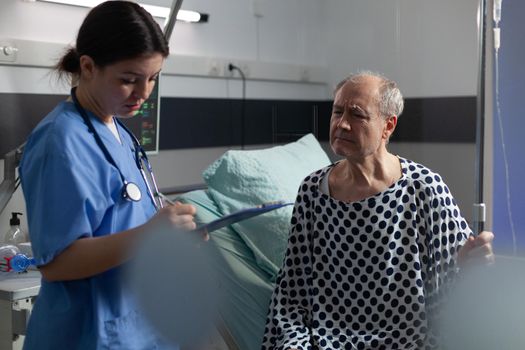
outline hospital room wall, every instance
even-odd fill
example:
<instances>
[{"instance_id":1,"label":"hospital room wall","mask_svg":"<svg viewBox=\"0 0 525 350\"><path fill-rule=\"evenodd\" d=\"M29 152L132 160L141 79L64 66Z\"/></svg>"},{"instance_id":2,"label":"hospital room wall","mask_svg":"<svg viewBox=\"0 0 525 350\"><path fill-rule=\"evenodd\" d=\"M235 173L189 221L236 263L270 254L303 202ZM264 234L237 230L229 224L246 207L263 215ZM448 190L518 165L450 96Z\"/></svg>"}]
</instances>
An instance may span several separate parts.
<instances>
[{"instance_id":1,"label":"hospital room wall","mask_svg":"<svg viewBox=\"0 0 525 350\"><path fill-rule=\"evenodd\" d=\"M260 18L253 15L252 1L238 0L218 1L202 0L185 0L184 8L200 10L210 14L210 22L205 24L189 24L177 23L170 44L173 54L210 58L228 58L242 62L267 62L285 65L290 64L326 67L326 84L298 81L264 80L248 80L247 98L257 99L326 100L331 99L331 88L339 78L356 69L367 68L380 71L398 80L407 97L474 96L476 88L476 34L471 22L475 21L475 0L455 1L408 0L380 1L301 0L287 1L267 0L257 1ZM0 32L2 37L68 43L72 41L80 22L86 13L85 9L50 4L12 1L3 3L0 13ZM419 142L390 144L393 151L427 164L441 172L467 210L472 201L474 145L470 143L431 143ZM206 148L162 151L151 159L161 187L191 184L201 182L200 175L203 169L225 151L227 147ZM163 77L162 97L240 98L241 81L217 76L170 74ZM0 73L5 77L0 84L0 93L67 93L67 88L50 84L46 68L0 66ZM7 227L8 213L15 210L24 210L22 197L18 190L13 200L0 218L0 237ZM56 20L57 10L60 14L60 21Z\"/></svg>"}]
</instances>

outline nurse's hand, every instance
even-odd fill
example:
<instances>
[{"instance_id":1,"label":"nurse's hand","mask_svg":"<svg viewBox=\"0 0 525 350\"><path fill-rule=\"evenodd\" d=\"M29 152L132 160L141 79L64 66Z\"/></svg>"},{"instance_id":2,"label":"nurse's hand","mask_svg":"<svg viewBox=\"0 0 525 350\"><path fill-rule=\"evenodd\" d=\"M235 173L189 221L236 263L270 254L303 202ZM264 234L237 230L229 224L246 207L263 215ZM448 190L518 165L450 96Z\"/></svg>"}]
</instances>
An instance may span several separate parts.
<instances>
[{"instance_id":1,"label":"nurse's hand","mask_svg":"<svg viewBox=\"0 0 525 350\"><path fill-rule=\"evenodd\" d=\"M196 212L196 208L190 204L184 204L180 202L176 201L173 205L168 205L160 209L156 216L162 220L170 226L174 228L179 229L190 231L196 229L196 224L194 220L194 216Z\"/></svg>"},{"instance_id":2,"label":"nurse's hand","mask_svg":"<svg viewBox=\"0 0 525 350\"><path fill-rule=\"evenodd\" d=\"M196 212L196 208L190 204L184 204L178 201L177 201L160 209L158 212L150 222L154 224L166 225L175 229L181 229L187 231L192 231L196 229L196 224L194 220L194 216ZM196 233L200 234L205 241L209 240L209 236L207 232L195 231Z\"/></svg>"},{"instance_id":3,"label":"nurse's hand","mask_svg":"<svg viewBox=\"0 0 525 350\"><path fill-rule=\"evenodd\" d=\"M476 236L470 236L467 241L459 251L458 254L458 262L460 267L468 267L469 265L490 264L494 262L495 258L492 247L492 243L494 238L494 234L488 231L484 231Z\"/></svg>"}]
</instances>

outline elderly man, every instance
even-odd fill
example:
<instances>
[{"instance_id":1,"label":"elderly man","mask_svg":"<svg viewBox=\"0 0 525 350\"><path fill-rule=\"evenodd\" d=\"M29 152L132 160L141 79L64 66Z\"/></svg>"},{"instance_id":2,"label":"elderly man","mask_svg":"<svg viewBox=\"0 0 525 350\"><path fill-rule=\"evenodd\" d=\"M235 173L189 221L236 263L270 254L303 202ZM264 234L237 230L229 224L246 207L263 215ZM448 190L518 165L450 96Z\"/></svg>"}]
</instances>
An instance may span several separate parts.
<instances>
[{"instance_id":1,"label":"elderly man","mask_svg":"<svg viewBox=\"0 0 525 350\"><path fill-rule=\"evenodd\" d=\"M403 108L403 98L395 83L378 74L363 72L344 79L336 88L330 127L330 142L332 150L343 159L306 177L300 187L294 209L288 247L271 302L263 342L263 349L431 349L438 345L433 329L436 319L436 312L446 288L456 277L460 267L470 261L491 261L493 233L485 231L474 237L446 184L438 174L422 165L388 152L387 145Z\"/></svg>"}]
</instances>

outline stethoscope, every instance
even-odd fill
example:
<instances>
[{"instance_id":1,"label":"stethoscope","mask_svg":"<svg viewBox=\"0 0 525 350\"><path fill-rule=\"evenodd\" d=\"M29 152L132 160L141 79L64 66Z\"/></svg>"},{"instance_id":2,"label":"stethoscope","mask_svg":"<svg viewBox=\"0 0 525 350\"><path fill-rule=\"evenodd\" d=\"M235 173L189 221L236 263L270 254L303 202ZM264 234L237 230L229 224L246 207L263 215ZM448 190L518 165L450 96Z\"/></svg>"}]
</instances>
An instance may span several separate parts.
<instances>
[{"instance_id":1,"label":"stethoscope","mask_svg":"<svg viewBox=\"0 0 525 350\"><path fill-rule=\"evenodd\" d=\"M134 145L135 161L143 179L153 204L157 210L163 207L162 197L159 191L152 168L146 153L136 137L118 118L114 118L115 123L123 129L131 138ZM141 200L142 194L139 187L136 183L126 180L122 172L114 160L91 121L85 110L80 104L76 96L76 88L71 88L71 95L74 103L78 111L83 119L89 130L93 135L97 144L104 154L108 162L116 168L123 182L122 196L125 200L130 201L137 202ZM152 183L151 187L149 183L144 169L144 165L146 166ZM157 197L158 201L154 198Z\"/></svg>"}]
</instances>

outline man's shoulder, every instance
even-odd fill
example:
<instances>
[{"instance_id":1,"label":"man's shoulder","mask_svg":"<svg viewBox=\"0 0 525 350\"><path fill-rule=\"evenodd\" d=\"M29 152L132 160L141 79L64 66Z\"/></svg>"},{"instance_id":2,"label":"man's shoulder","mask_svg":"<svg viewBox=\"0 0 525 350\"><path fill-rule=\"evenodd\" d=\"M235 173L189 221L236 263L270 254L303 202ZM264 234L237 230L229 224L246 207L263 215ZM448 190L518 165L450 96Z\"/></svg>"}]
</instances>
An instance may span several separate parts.
<instances>
[{"instance_id":1,"label":"man's shoulder","mask_svg":"<svg viewBox=\"0 0 525 350\"><path fill-rule=\"evenodd\" d=\"M306 183L315 184L320 182L320 181L325 175L334 165L335 164L331 164L319 169L318 169L314 171L308 175L303 179L302 183Z\"/></svg>"},{"instance_id":2,"label":"man's shoulder","mask_svg":"<svg viewBox=\"0 0 525 350\"><path fill-rule=\"evenodd\" d=\"M403 164L402 166L406 177L409 181L415 181L425 185L441 185L444 183L442 178L440 174L425 165L412 160L400 157Z\"/></svg>"}]
</instances>

